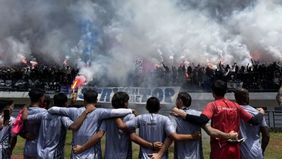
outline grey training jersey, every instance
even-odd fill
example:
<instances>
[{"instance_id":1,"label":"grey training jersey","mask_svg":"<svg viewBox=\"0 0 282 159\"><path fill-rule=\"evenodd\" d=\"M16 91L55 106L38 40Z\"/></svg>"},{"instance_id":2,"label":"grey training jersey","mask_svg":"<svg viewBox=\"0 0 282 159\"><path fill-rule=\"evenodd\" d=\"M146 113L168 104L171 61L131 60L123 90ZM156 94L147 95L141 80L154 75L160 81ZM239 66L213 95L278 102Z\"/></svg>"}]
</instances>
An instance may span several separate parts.
<instances>
[{"instance_id":1,"label":"grey training jersey","mask_svg":"<svg viewBox=\"0 0 282 159\"><path fill-rule=\"evenodd\" d=\"M263 119L259 125L255 126L253 126L241 120L240 123L240 135L246 139L240 146L241 155L241 159L263 159L262 151L260 141L260 127L267 127L267 125L264 116ZM253 115L259 114L258 113L258 111L254 108L248 105L244 106L241 106L242 108Z\"/></svg>"},{"instance_id":2,"label":"grey training jersey","mask_svg":"<svg viewBox=\"0 0 282 159\"><path fill-rule=\"evenodd\" d=\"M115 123L115 119L109 119L103 121L100 129L101 130L106 132L106 136L105 153L105 159L132 159L132 148L131 144L130 135L128 132L126 133L118 129ZM129 114L123 118L124 123L125 122L134 119L135 116L133 114Z\"/></svg>"},{"instance_id":3,"label":"grey training jersey","mask_svg":"<svg viewBox=\"0 0 282 159\"><path fill-rule=\"evenodd\" d=\"M24 155L27 156L37 157L38 156L37 149L37 144L39 132L41 121L29 121L28 120L27 125L24 129L33 137L35 137L35 139L33 140L26 140L24 150ZM28 110L28 115L33 115L39 113L47 112L47 110L42 108L36 107L29 107Z\"/></svg>"},{"instance_id":4,"label":"grey training jersey","mask_svg":"<svg viewBox=\"0 0 282 159\"><path fill-rule=\"evenodd\" d=\"M146 140L150 142L164 142L167 136L168 136L172 133L175 133L175 129L169 118L165 116L158 114L143 114L134 118L133 120L126 122L127 127L132 128L139 128L139 136ZM148 155L154 153L153 149L149 149L144 147L140 147L140 151L139 156L140 159L149 159ZM168 154L166 153L162 158L162 159L166 159L168 158Z\"/></svg>"},{"instance_id":5,"label":"grey training jersey","mask_svg":"<svg viewBox=\"0 0 282 159\"><path fill-rule=\"evenodd\" d=\"M202 146L201 140L186 140L184 141L175 141L174 144L174 158L177 159L203 159L203 155ZM196 125L182 119L183 118L172 116L170 116L170 118L176 129L176 132L179 134L190 134L201 131L201 127L198 125ZM189 109L182 109L187 113L193 115L200 116L201 114L201 112L195 110Z\"/></svg>"},{"instance_id":6,"label":"grey training jersey","mask_svg":"<svg viewBox=\"0 0 282 159\"><path fill-rule=\"evenodd\" d=\"M101 124L103 119L114 117L124 116L131 113L133 111L130 109L120 109L117 111L110 109L96 108L95 110L88 114L86 118L81 126L78 130L73 133L73 137L72 144L73 146L77 145L81 145L85 143L90 139L92 135L96 133ZM85 107L79 108L67 108L53 107L48 110L49 113L54 114L58 114L68 116L73 122L76 118L80 116L83 111L85 111ZM102 155L101 154L101 148L100 143L97 143L96 145L85 151L79 154L76 154L72 153L71 156L72 159L101 159Z\"/></svg>"},{"instance_id":7,"label":"grey training jersey","mask_svg":"<svg viewBox=\"0 0 282 159\"><path fill-rule=\"evenodd\" d=\"M11 148L10 142L11 136L11 132L12 124L14 123L15 119L14 117L10 117L9 124L10 125L4 126L0 129L0 159L10 159L11 155L7 150ZM3 119L3 118L0 114L0 118Z\"/></svg>"},{"instance_id":8,"label":"grey training jersey","mask_svg":"<svg viewBox=\"0 0 282 159\"><path fill-rule=\"evenodd\" d=\"M58 116L49 114L48 112L43 112L45 113L39 113L34 115L30 115L28 116L28 120L37 120L41 121L41 123L38 140L37 146L38 156L39 159L64 159L64 147L67 128L74 122L67 117Z\"/></svg>"}]
</instances>

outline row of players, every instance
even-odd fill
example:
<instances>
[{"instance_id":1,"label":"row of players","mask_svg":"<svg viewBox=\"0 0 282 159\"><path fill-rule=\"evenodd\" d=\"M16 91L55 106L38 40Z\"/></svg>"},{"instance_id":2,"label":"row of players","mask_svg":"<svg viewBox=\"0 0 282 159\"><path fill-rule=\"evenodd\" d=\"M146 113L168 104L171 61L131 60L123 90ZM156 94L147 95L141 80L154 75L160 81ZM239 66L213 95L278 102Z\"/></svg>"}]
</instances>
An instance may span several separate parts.
<instances>
[{"instance_id":1,"label":"row of players","mask_svg":"<svg viewBox=\"0 0 282 159\"><path fill-rule=\"evenodd\" d=\"M211 151L210 158L215 159L251 159L256 158L263 159L263 153L269 141L269 135L267 125L263 116L264 112L262 109L257 110L249 105L249 100L248 91L244 89L236 91L235 96L236 100L241 106L236 103L224 98L226 91L226 83L222 81L216 81L213 85L212 89L215 100L207 104L202 112L189 109L192 100L190 95L186 92L179 92L175 105L169 118L158 113L161 108L159 100L155 97L151 97L147 100L146 107L148 113L135 116L132 109L128 109L128 104L129 96L124 92L119 92L115 93L112 99L112 103L113 109L96 108L97 98L98 94L93 90L89 90L84 93L84 98L85 106L80 108L66 107L67 103L67 96L61 93L54 96L54 106L47 110L39 107L44 99L44 91L37 89L33 89L29 93L31 103L29 107L22 110L17 118L23 120L23 126L20 133L26 140L24 151L24 158L29 159L63 159L65 139L67 129L73 130L72 147L71 159L98 159L102 158L100 140L106 133L106 144L104 158L109 159L128 159L132 158L131 140L140 145L139 158L145 159L150 158L156 159L161 158L165 159L168 158L167 150L174 139L174 158L179 159L189 158L194 159L202 159L203 155L200 131L202 127L211 137ZM10 130L19 125L10 123L14 122L11 117L10 122L5 122L5 115L1 115L1 139L2 143L0 149L2 153L2 158L10 158L11 150L15 144L16 134L12 134ZM12 103L8 103L4 109L11 108ZM242 143L238 140L238 136L246 140ZM260 144L260 131L262 134L262 144ZM135 130L138 129L138 136ZM207 123L211 120L211 124Z\"/></svg>"}]
</instances>

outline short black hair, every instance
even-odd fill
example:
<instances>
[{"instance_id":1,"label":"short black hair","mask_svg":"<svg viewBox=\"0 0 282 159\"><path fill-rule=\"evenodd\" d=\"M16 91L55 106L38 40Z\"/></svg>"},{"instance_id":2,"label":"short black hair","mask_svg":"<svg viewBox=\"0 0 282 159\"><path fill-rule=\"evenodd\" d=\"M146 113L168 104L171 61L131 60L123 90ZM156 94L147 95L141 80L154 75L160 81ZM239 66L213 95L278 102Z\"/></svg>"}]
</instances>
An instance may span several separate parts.
<instances>
[{"instance_id":1,"label":"short black hair","mask_svg":"<svg viewBox=\"0 0 282 159\"><path fill-rule=\"evenodd\" d=\"M46 103L47 108L45 109L48 109L50 105L51 101L51 99L49 95L45 95L44 102L45 103Z\"/></svg>"},{"instance_id":2,"label":"short black hair","mask_svg":"<svg viewBox=\"0 0 282 159\"><path fill-rule=\"evenodd\" d=\"M189 106L191 105L192 99L189 93L185 92L181 92L179 93L177 98L181 100L183 102L184 106L190 107Z\"/></svg>"},{"instance_id":3,"label":"short black hair","mask_svg":"<svg viewBox=\"0 0 282 159\"><path fill-rule=\"evenodd\" d=\"M4 110L9 106L13 104L13 100L0 100L0 112L4 112L2 111Z\"/></svg>"},{"instance_id":4,"label":"short black hair","mask_svg":"<svg viewBox=\"0 0 282 159\"><path fill-rule=\"evenodd\" d=\"M91 89L87 90L83 93L84 97L84 101L88 103L97 103L97 101L98 93L94 90Z\"/></svg>"},{"instance_id":5,"label":"short black hair","mask_svg":"<svg viewBox=\"0 0 282 159\"><path fill-rule=\"evenodd\" d=\"M55 106L59 106L60 107L65 106L65 104L66 104L68 100L66 95L63 93L59 93L55 95L54 96L54 104Z\"/></svg>"},{"instance_id":6,"label":"short black hair","mask_svg":"<svg viewBox=\"0 0 282 159\"><path fill-rule=\"evenodd\" d=\"M146 108L149 112L150 113L157 113L160 109L160 102L158 98L154 97L150 97L147 101L146 104Z\"/></svg>"},{"instance_id":7,"label":"short black hair","mask_svg":"<svg viewBox=\"0 0 282 159\"><path fill-rule=\"evenodd\" d=\"M113 107L116 108L125 108L125 103L128 102L129 98L129 95L125 92L117 92L117 94L116 92L112 98L112 101L111 102Z\"/></svg>"},{"instance_id":8,"label":"short black hair","mask_svg":"<svg viewBox=\"0 0 282 159\"><path fill-rule=\"evenodd\" d=\"M34 88L30 90L28 94L30 98L31 102L39 102L41 97L44 96L45 91L41 90L43 89L36 88Z\"/></svg>"},{"instance_id":9,"label":"short black hair","mask_svg":"<svg viewBox=\"0 0 282 159\"><path fill-rule=\"evenodd\" d=\"M224 97L225 93L226 95L227 89L227 83L221 80L217 80L213 83L212 87L212 91L215 95L220 97Z\"/></svg>"},{"instance_id":10,"label":"short black hair","mask_svg":"<svg viewBox=\"0 0 282 159\"><path fill-rule=\"evenodd\" d=\"M248 105L249 103L249 93L247 89L241 88L239 90L238 88L235 92L235 98L237 103L241 105Z\"/></svg>"}]
</instances>

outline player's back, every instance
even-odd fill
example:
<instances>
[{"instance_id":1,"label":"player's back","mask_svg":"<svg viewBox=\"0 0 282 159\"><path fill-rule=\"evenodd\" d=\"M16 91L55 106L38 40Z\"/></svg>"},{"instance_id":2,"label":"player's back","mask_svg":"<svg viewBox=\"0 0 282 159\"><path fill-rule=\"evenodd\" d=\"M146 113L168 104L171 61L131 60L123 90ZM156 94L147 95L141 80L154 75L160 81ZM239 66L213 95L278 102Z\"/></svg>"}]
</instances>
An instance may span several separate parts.
<instances>
[{"instance_id":1,"label":"player's back","mask_svg":"<svg viewBox=\"0 0 282 159\"><path fill-rule=\"evenodd\" d=\"M79 129L79 130L74 133L73 144L74 145L81 145L87 142L91 137L91 136L97 132L102 123L102 120L105 119L112 117L117 116L116 114L112 113L112 109L96 108L95 110L88 114L86 118L83 122L83 123ZM100 159L102 155L101 154L101 146L99 141L96 145L85 151L79 154L72 154L72 158L87 158ZM79 108L76 112L77 116L75 119L85 110L85 107L81 108ZM128 113L122 113L123 114L130 114ZM121 113L120 113L121 117L122 116Z\"/></svg>"},{"instance_id":2,"label":"player's back","mask_svg":"<svg viewBox=\"0 0 282 159\"><path fill-rule=\"evenodd\" d=\"M238 109L240 106L236 103L224 98L218 100L216 100L212 102L208 103L213 106L213 111L214 111L212 119L212 124L211 122L212 127L213 127L227 133L231 131L235 131L238 132L239 130L240 115Z\"/></svg>"},{"instance_id":3,"label":"player's back","mask_svg":"<svg viewBox=\"0 0 282 159\"><path fill-rule=\"evenodd\" d=\"M72 121L67 117L52 115L48 113L44 113L44 116L42 117L40 130L40 134L38 138L38 142L37 146L38 152L38 156L43 159L48 158L64 159L64 150L65 138L67 130L67 128L71 125Z\"/></svg>"},{"instance_id":4,"label":"player's back","mask_svg":"<svg viewBox=\"0 0 282 159\"><path fill-rule=\"evenodd\" d=\"M175 141L174 144L174 158L177 159L203 159L202 143L201 140L188 140L184 141ZM180 117L170 116L170 118L172 122L176 128L176 132L179 134L190 134L201 131L201 127L199 126L184 120ZM196 110L184 108L183 110L187 113L192 115L199 116L201 115L201 112Z\"/></svg>"},{"instance_id":5,"label":"player's back","mask_svg":"<svg viewBox=\"0 0 282 159\"><path fill-rule=\"evenodd\" d=\"M115 122L115 119L108 119L103 121L100 130L106 131L105 159L132 159L132 150L130 136L129 132L124 132L118 129ZM129 114L123 118L124 123L125 122L133 119L134 117L134 115L133 114Z\"/></svg>"},{"instance_id":6,"label":"player's back","mask_svg":"<svg viewBox=\"0 0 282 159\"><path fill-rule=\"evenodd\" d=\"M240 145L241 155L241 159L263 159L262 151L260 141L260 126L267 126L267 125L264 118L263 119L259 125L255 126L247 123L242 120L240 122L240 134L244 139L245 137L245 142L244 142ZM258 110L248 105L244 106L241 106L242 108L253 115L257 115L258 114Z\"/></svg>"},{"instance_id":7,"label":"player's back","mask_svg":"<svg viewBox=\"0 0 282 159\"><path fill-rule=\"evenodd\" d=\"M101 124L102 120L101 118L103 114L104 109L98 108L95 109L95 110L88 114L86 118L83 122L79 130L73 133L74 137L73 138L73 145L81 145L85 143L89 140L92 135L96 133L98 129ZM89 158L100 159L102 155L101 154L101 146L99 141L96 145L85 151L79 154L72 154L72 158ZM84 110L85 112L85 107L83 107L77 109L77 116L73 118L76 119Z\"/></svg>"},{"instance_id":8,"label":"player's back","mask_svg":"<svg viewBox=\"0 0 282 159\"><path fill-rule=\"evenodd\" d=\"M139 136L146 140L150 142L164 142L166 138L173 130L174 129L172 124L168 117L159 114L155 114L151 113L152 114L145 114L137 116L137 122L139 129ZM139 158L146 159L148 159L148 154L152 154L154 151L151 149L141 147ZM166 153L163 157L163 159L164 159L168 157Z\"/></svg>"},{"instance_id":9,"label":"player's back","mask_svg":"<svg viewBox=\"0 0 282 159\"><path fill-rule=\"evenodd\" d=\"M238 104L229 100L225 98L221 98L207 104L202 113L204 115L210 119L211 119L211 126L223 132L228 133L231 131L239 132L240 120L241 119L242 119L246 122L250 120L252 116L241 108ZM236 159L240 158L240 145L238 144L232 144L228 143L225 139L219 139L211 137L211 151L210 158L213 159L225 159L227 155L230 159Z\"/></svg>"},{"instance_id":10,"label":"player's back","mask_svg":"<svg viewBox=\"0 0 282 159\"><path fill-rule=\"evenodd\" d=\"M41 121L37 121L38 120L34 121L27 121L27 123L25 127L24 126L24 130L28 132L29 135L35 138L36 139L30 140L26 140L25 145L24 154L28 156L37 156L37 144L39 132L40 127L41 123ZM28 115L34 115L34 114L47 112L47 110L42 108L36 107L31 107L29 108L28 109Z\"/></svg>"}]
</instances>

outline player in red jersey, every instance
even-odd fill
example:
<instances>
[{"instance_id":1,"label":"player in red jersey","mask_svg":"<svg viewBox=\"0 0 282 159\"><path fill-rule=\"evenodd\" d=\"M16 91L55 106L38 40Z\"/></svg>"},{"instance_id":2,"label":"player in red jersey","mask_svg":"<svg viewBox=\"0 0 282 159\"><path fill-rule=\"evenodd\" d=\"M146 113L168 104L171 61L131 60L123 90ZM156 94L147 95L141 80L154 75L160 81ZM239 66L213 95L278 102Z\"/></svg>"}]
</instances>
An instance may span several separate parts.
<instances>
[{"instance_id":1,"label":"player in red jersey","mask_svg":"<svg viewBox=\"0 0 282 159\"><path fill-rule=\"evenodd\" d=\"M200 117L197 117L183 112L173 108L173 112L184 118L189 121L193 122L200 125L205 125L211 119L211 126L214 128L226 133L228 133L231 131L239 132L240 120L241 119L251 124L257 125L263 116L262 112L255 116L253 116L247 112L242 109L237 103L233 102L228 99L224 98L225 94L226 94L227 88L226 82L219 80L214 82L212 88L212 92L215 100L207 104L204 109ZM211 137L211 150L210 159L240 159L240 144L237 142L231 142L225 139Z\"/></svg>"}]
</instances>

